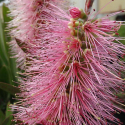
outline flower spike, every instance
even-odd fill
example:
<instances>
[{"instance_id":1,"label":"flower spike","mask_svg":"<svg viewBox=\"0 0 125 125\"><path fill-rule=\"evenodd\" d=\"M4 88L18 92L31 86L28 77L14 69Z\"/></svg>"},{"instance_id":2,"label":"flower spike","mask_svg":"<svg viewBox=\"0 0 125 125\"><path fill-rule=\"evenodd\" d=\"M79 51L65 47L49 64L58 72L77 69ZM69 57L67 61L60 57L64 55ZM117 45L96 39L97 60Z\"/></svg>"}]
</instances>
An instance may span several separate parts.
<instances>
[{"instance_id":1,"label":"flower spike","mask_svg":"<svg viewBox=\"0 0 125 125\"><path fill-rule=\"evenodd\" d=\"M24 122L24 124L33 125L39 124L44 125L101 125L110 124L110 120L115 124L122 124L119 120L112 115L116 112L125 111L112 103L122 104L121 100L118 99L114 93L119 93L125 89L125 79L120 77L125 70L125 65L121 58L125 56L125 45L120 43L121 38L116 36L119 29L122 24L116 21L112 21L104 17L100 19L89 19L88 15L93 2L92 0L87 0L86 5L86 12L77 8L62 6L68 4L63 0L31 0L27 2L27 0L17 0L13 3L11 0L10 9L13 19L8 26L12 28L10 33L14 38L11 43L11 46L14 52L14 55L17 59L17 66L25 72L20 73L20 87L21 93L17 93L18 102L10 107L15 111L14 120Z\"/></svg>"}]
</instances>

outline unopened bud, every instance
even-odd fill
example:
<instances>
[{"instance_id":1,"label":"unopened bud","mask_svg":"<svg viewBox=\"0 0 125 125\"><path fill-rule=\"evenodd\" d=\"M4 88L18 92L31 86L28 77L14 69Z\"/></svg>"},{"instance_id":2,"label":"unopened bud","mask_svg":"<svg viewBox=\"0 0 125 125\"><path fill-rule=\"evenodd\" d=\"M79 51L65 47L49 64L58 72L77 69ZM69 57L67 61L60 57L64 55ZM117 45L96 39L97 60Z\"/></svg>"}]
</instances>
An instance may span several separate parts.
<instances>
[{"instance_id":1,"label":"unopened bud","mask_svg":"<svg viewBox=\"0 0 125 125\"><path fill-rule=\"evenodd\" d=\"M73 22L69 22L68 25L69 26L73 26Z\"/></svg>"},{"instance_id":2,"label":"unopened bud","mask_svg":"<svg viewBox=\"0 0 125 125\"><path fill-rule=\"evenodd\" d=\"M76 19L80 18L81 14L81 12L79 8L75 7L73 8L72 8L69 10L71 17Z\"/></svg>"},{"instance_id":3,"label":"unopened bud","mask_svg":"<svg viewBox=\"0 0 125 125\"><path fill-rule=\"evenodd\" d=\"M77 36L78 32L78 30L73 30L75 29L71 30L71 32L70 32L72 36Z\"/></svg>"},{"instance_id":4,"label":"unopened bud","mask_svg":"<svg viewBox=\"0 0 125 125\"><path fill-rule=\"evenodd\" d=\"M73 26L68 26L69 29L74 29Z\"/></svg>"},{"instance_id":5,"label":"unopened bud","mask_svg":"<svg viewBox=\"0 0 125 125\"><path fill-rule=\"evenodd\" d=\"M80 22L78 21L75 22L75 27L79 26L80 24Z\"/></svg>"}]
</instances>

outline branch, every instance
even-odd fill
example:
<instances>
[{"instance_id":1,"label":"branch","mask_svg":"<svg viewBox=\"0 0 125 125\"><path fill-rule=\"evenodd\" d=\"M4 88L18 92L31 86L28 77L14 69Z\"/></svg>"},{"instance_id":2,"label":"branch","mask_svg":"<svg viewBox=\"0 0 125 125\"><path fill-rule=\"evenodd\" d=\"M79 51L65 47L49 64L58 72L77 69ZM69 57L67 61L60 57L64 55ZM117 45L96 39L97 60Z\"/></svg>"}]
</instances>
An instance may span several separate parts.
<instances>
[{"instance_id":1,"label":"branch","mask_svg":"<svg viewBox=\"0 0 125 125\"><path fill-rule=\"evenodd\" d=\"M86 0L85 7L85 11L86 15L89 15L90 13L90 11L92 7L94 0Z\"/></svg>"}]
</instances>

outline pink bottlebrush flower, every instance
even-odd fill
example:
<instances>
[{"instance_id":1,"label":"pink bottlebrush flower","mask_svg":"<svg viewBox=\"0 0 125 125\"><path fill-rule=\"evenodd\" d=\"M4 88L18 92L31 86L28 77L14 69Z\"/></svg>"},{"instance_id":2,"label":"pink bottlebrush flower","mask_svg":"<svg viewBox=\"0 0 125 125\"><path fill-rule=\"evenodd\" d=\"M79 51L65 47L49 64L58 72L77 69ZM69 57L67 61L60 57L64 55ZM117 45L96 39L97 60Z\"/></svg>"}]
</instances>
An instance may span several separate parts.
<instances>
[{"instance_id":1,"label":"pink bottlebrush flower","mask_svg":"<svg viewBox=\"0 0 125 125\"><path fill-rule=\"evenodd\" d=\"M17 59L18 67L21 67L19 68L23 69L26 63L27 62L24 62L26 57L23 57L26 55L25 53L28 53L32 52L32 49L30 52L30 46L36 46L36 39L40 39L38 35L39 29L39 25L41 25L41 23L45 24L45 22L46 21L42 20L42 15L48 14L48 12L46 11L48 7L48 2L51 3L55 4L53 5L60 5L58 6L62 7L62 2L65 3L64 1L60 0L61 1L51 0L29 0L31 1L23 0L17 0L13 2L13 0L10 0L10 4L8 6L11 11L10 16L14 19L9 23L8 27L10 27L14 29L10 31L10 34L14 40L12 40L10 44L11 44L13 52L13 54L16 55L12 57L20 58L21 59ZM20 48L17 46L21 46ZM14 47L17 49L13 49ZM20 56L23 55L25 55L24 56ZM22 50L19 49L21 48ZM25 52L24 54L24 50ZM50 10L49 11L50 13ZM19 54L16 54L17 53Z\"/></svg>"},{"instance_id":2,"label":"pink bottlebrush flower","mask_svg":"<svg viewBox=\"0 0 125 125\"><path fill-rule=\"evenodd\" d=\"M75 8L70 9L70 15L67 14L67 10L63 9L61 3L64 1L60 1L57 5L54 1L49 2L45 1L44 6L40 5L38 9L34 13L32 10L32 14L37 14L40 16L36 16L35 25L32 27L33 29L31 34L27 31L30 30L29 25L31 25L33 21L28 24L28 22L25 22L27 17L25 17L23 23L23 16L18 18L22 19L21 25L17 24L19 30L13 28L11 34L15 33L15 39L18 44L18 48L16 49L17 55L16 57L20 57L18 62L21 63L22 57L25 53L25 72L19 74L26 76L21 78L20 79L20 87L21 93L17 94L19 101L11 107L17 111L15 115L14 113L15 120L23 121L24 124L33 125L37 124L48 125L83 125L81 124L90 125L95 125L110 124L109 120L117 124L120 123L118 119L113 116L114 111L124 111L113 104L113 102L121 104L120 100L113 94L125 90L124 79L120 78L119 72L120 73L125 70L125 66L122 60L118 60L118 54L123 55L125 51L125 46L120 43L121 38L119 36L118 38L114 36L117 32L121 25L121 24L115 21L111 21L105 18L98 19L94 19L84 18L77 13ZM37 5L33 4L34 0L31 5L31 2L25 4L27 6ZM16 10L11 9L12 16ZM25 29L24 26L28 26L29 29ZM22 13L18 11L20 17ZM15 18L10 24L15 22ZM18 54L23 51L23 53ZM32 18L28 16L28 18ZM32 33L34 34L32 37Z\"/></svg>"},{"instance_id":3,"label":"pink bottlebrush flower","mask_svg":"<svg viewBox=\"0 0 125 125\"><path fill-rule=\"evenodd\" d=\"M18 58L17 61L18 65L17 66L22 69L24 68L25 64L25 55L26 55L24 51L21 50L24 50L28 52L26 53L30 52L28 50L30 49L30 45L33 45L36 38L37 37L36 32L38 32L38 28L37 30L39 20L39 16L41 12L38 10L42 9L45 1L44 2L39 0L29 0L31 1L23 0L15 0L17 1L10 0L10 4L8 6L12 11L13 12L9 15L13 17L13 19L14 20L10 21L9 27L13 28L10 33L14 40L12 40L10 44L11 44L12 48L10 49L13 50L14 57ZM22 47L19 47L20 46ZM14 48L16 49L13 49Z\"/></svg>"}]
</instances>

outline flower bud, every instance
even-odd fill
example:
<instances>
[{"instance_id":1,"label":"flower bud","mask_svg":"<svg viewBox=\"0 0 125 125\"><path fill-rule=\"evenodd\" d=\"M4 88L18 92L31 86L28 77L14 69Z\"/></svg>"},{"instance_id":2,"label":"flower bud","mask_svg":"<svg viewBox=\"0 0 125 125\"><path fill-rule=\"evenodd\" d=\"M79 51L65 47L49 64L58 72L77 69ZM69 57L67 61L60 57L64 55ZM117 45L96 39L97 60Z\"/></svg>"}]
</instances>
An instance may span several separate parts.
<instances>
[{"instance_id":1,"label":"flower bud","mask_svg":"<svg viewBox=\"0 0 125 125\"><path fill-rule=\"evenodd\" d=\"M81 10L76 7L72 8L69 10L71 17L77 19L81 17L81 12L82 14Z\"/></svg>"},{"instance_id":2,"label":"flower bud","mask_svg":"<svg viewBox=\"0 0 125 125\"><path fill-rule=\"evenodd\" d=\"M77 19L81 18L84 19L87 17L85 13L84 14L83 10L76 7L72 8L69 10L70 14L72 17L72 18Z\"/></svg>"},{"instance_id":3,"label":"flower bud","mask_svg":"<svg viewBox=\"0 0 125 125\"><path fill-rule=\"evenodd\" d=\"M80 22L79 21L75 21L75 27L79 26L80 24Z\"/></svg>"},{"instance_id":4,"label":"flower bud","mask_svg":"<svg viewBox=\"0 0 125 125\"><path fill-rule=\"evenodd\" d=\"M77 36L78 32L78 30L73 30L75 29L71 30L71 32L70 32L72 36Z\"/></svg>"}]
</instances>

